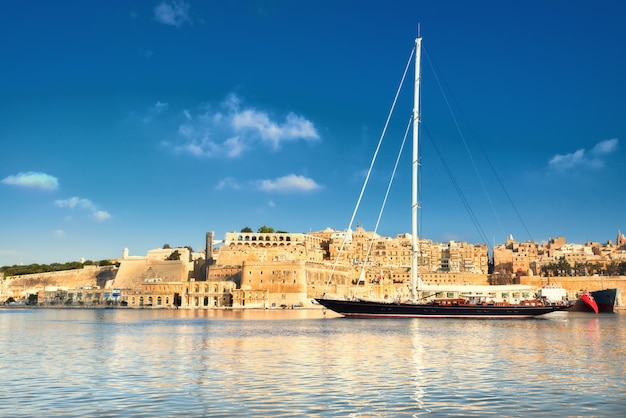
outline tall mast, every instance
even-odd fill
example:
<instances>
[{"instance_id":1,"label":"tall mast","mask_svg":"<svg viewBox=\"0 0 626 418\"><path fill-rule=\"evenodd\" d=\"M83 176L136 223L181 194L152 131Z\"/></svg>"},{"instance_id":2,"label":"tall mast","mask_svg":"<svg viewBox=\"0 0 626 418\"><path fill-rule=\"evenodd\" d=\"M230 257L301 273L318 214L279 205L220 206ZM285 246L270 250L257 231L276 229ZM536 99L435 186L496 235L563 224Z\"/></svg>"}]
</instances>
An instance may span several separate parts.
<instances>
[{"instance_id":1,"label":"tall mast","mask_svg":"<svg viewBox=\"0 0 626 418\"><path fill-rule=\"evenodd\" d=\"M417 218L419 206L418 197L418 136L420 117L420 76L421 54L421 37L418 33L415 43L416 52L415 55L415 78L414 95L413 118L413 139L412 162L412 227L411 234L412 238L411 249L411 298L414 302L417 297L418 269L419 244L417 226Z\"/></svg>"}]
</instances>

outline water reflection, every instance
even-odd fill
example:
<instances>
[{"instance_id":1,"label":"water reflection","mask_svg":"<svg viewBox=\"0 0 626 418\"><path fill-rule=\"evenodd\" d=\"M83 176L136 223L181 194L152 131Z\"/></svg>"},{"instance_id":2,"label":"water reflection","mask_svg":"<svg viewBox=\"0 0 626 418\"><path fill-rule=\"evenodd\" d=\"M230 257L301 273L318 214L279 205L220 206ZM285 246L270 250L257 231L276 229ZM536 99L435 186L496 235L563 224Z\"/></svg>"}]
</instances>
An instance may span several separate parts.
<instances>
[{"instance_id":1,"label":"water reflection","mask_svg":"<svg viewBox=\"0 0 626 418\"><path fill-rule=\"evenodd\" d=\"M198 416L373 416L464 415L610 415L625 410L626 391L624 386L626 317L618 315L559 314L544 320L481 321L412 319L404 320L356 320L324 316L321 311L293 310L243 311L26 310L0 312L1 362L4 390L12 396L0 406L0 416L98 416L111 415L152 416L173 415Z\"/></svg>"}]
</instances>

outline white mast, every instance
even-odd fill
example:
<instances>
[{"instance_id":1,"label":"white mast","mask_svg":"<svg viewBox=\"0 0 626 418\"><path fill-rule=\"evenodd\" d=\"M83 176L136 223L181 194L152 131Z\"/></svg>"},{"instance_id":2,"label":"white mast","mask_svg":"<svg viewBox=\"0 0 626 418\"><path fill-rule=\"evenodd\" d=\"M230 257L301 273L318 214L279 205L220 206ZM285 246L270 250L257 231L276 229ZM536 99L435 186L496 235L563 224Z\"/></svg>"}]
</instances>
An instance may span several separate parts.
<instances>
[{"instance_id":1,"label":"white mast","mask_svg":"<svg viewBox=\"0 0 626 418\"><path fill-rule=\"evenodd\" d=\"M411 298L414 302L417 297L418 269L419 244L417 226L417 217L419 205L418 198L418 134L420 118L420 75L421 43L422 39L419 34L415 41L416 52L415 59L415 79L414 96L413 119L413 140L412 163L412 228L411 233L412 237L411 250Z\"/></svg>"}]
</instances>

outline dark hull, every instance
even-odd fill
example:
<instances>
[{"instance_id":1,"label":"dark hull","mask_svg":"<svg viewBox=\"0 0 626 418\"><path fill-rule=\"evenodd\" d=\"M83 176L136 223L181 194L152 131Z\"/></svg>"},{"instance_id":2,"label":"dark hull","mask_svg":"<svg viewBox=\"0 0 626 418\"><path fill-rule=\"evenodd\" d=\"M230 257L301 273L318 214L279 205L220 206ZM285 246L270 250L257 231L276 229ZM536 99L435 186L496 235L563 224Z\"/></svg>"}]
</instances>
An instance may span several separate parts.
<instances>
[{"instance_id":1,"label":"dark hull","mask_svg":"<svg viewBox=\"0 0 626 418\"><path fill-rule=\"evenodd\" d=\"M617 289L606 289L602 290L590 292L597 304L599 313L613 313L614 311L615 302L617 297ZM575 304L571 306L568 310L570 311L583 312L594 312L591 306L579 299Z\"/></svg>"},{"instance_id":2,"label":"dark hull","mask_svg":"<svg viewBox=\"0 0 626 418\"><path fill-rule=\"evenodd\" d=\"M444 306L431 304L385 303L366 301L342 300L319 298L315 300L328 309L347 317L372 318L472 318L493 319L530 318L566 309L566 306L512 306L476 305Z\"/></svg>"}]
</instances>

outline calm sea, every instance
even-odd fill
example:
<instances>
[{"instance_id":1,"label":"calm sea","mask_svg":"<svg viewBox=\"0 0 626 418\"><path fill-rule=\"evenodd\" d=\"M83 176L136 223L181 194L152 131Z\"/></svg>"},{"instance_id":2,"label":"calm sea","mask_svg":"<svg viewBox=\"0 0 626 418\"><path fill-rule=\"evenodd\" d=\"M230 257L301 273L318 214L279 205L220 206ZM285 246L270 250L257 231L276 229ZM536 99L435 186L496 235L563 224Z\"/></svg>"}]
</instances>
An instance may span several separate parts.
<instances>
[{"instance_id":1,"label":"calm sea","mask_svg":"<svg viewBox=\"0 0 626 418\"><path fill-rule=\"evenodd\" d=\"M553 313L541 320L347 319L309 310L244 311L20 309L0 311L0 416L114 417L285 416L395 417L404 416L626 416L626 314L600 315L577 313Z\"/></svg>"}]
</instances>

